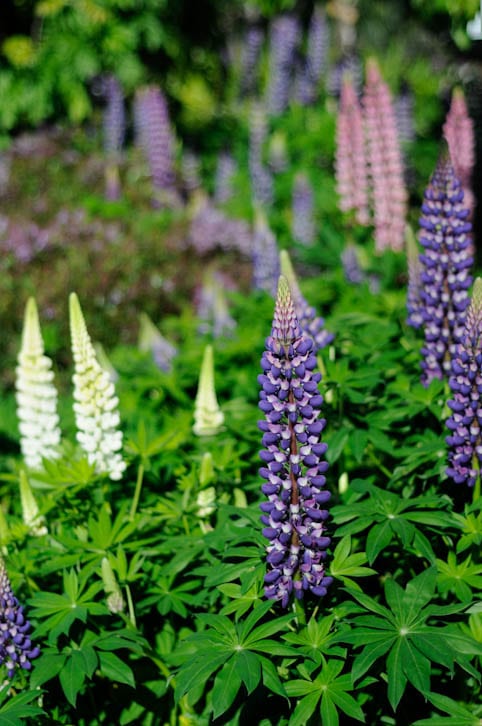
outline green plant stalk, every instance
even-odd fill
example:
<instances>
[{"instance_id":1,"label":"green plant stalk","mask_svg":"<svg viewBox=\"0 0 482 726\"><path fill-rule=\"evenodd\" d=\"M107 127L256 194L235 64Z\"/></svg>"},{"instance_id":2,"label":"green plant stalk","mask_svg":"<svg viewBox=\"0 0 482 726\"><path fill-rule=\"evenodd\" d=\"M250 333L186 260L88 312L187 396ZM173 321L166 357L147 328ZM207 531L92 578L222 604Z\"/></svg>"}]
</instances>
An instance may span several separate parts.
<instances>
[{"instance_id":1,"label":"green plant stalk","mask_svg":"<svg viewBox=\"0 0 482 726\"><path fill-rule=\"evenodd\" d=\"M129 515L129 519L132 521L136 513L140 497L143 482L144 472L145 470L143 460L139 465L138 472L134 494L132 501Z\"/></svg>"},{"instance_id":2,"label":"green plant stalk","mask_svg":"<svg viewBox=\"0 0 482 726\"><path fill-rule=\"evenodd\" d=\"M473 491L473 498L472 500L474 504L480 498L481 490L481 475L480 466L477 458L474 454L473 458L472 463L473 468L477 470L478 472Z\"/></svg>"},{"instance_id":3,"label":"green plant stalk","mask_svg":"<svg viewBox=\"0 0 482 726\"><path fill-rule=\"evenodd\" d=\"M132 596L129 585L126 583L125 587L127 602L128 603L129 619L132 624L134 628L137 628L136 618L134 608Z\"/></svg>"}]
</instances>

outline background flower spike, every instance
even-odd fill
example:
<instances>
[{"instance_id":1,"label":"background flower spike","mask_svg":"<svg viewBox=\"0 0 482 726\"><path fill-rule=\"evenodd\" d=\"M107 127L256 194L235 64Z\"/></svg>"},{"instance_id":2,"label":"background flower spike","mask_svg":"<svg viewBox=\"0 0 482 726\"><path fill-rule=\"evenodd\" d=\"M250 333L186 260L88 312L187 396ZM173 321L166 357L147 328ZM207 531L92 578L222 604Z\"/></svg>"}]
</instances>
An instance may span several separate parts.
<instances>
[{"instance_id":1,"label":"background flower spike","mask_svg":"<svg viewBox=\"0 0 482 726\"><path fill-rule=\"evenodd\" d=\"M121 478L126 466L120 451L122 447L122 433L119 429L120 419L114 385L111 381L108 372L103 369L97 359L85 322L77 295L71 292L69 303L70 309L70 322L72 349L74 361L74 410L77 429L76 439L87 455L89 462L95 465L97 473L107 473L111 479L116 480Z\"/></svg>"},{"instance_id":2,"label":"background flower spike","mask_svg":"<svg viewBox=\"0 0 482 726\"><path fill-rule=\"evenodd\" d=\"M193 431L198 436L209 436L217 434L222 428L224 421L224 415L219 406L216 395L214 377L214 362L213 349L210 344L205 347L200 373L198 389L195 401Z\"/></svg>"},{"instance_id":3,"label":"background flower spike","mask_svg":"<svg viewBox=\"0 0 482 726\"><path fill-rule=\"evenodd\" d=\"M26 305L21 345L16 372L16 397L21 449L26 465L32 468L41 467L42 458L51 459L58 457L58 446L61 438L57 408L57 393L53 381L52 361L44 353L44 346L39 321L37 308L34 298L30 298Z\"/></svg>"}]
</instances>

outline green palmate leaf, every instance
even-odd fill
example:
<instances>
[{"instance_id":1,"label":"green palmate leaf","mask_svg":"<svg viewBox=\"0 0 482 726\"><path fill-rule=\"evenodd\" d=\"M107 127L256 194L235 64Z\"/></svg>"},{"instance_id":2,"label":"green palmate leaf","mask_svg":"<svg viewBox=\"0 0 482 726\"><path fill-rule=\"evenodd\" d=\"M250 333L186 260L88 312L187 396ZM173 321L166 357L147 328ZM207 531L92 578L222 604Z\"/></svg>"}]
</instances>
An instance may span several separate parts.
<instances>
[{"instance_id":1,"label":"green palmate leaf","mask_svg":"<svg viewBox=\"0 0 482 726\"><path fill-rule=\"evenodd\" d=\"M358 553L350 554L351 548L351 538L348 534L341 539L334 551L330 567L330 575L343 581L346 585L358 588L359 586L350 579L353 577L365 577L376 573L370 568L363 566L367 560L365 553Z\"/></svg>"},{"instance_id":2,"label":"green palmate leaf","mask_svg":"<svg viewBox=\"0 0 482 726\"><path fill-rule=\"evenodd\" d=\"M431 629L425 633L422 631L417 630L416 637L414 641L416 647L421 653L435 662L442 664L452 673L454 664L453 654L446 640L442 634Z\"/></svg>"},{"instance_id":3,"label":"green palmate leaf","mask_svg":"<svg viewBox=\"0 0 482 726\"><path fill-rule=\"evenodd\" d=\"M52 653L44 652L36 662L30 681L31 688L34 689L58 675L62 669L67 657L67 654Z\"/></svg>"},{"instance_id":4,"label":"green palmate leaf","mask_svg":"<svg viewBox=\"0 0 482 726\"><path fill-rule=\"evenodd\" d=\"M362 709L353 697L345 692L351 688L351 683L347 683L346 690L337 689L337 684L334 684L330 691L331 698L338 709L342 711L351 718L364 722L365 718ZM350 677L346 676L347 680L351 681ZM342 679L338 679L338 684Z\"/></svg>"},{"instance_id":5,"label":"green palmate leaf","mask_svg":"<svg viewBox=\"0 0 482 726\"><path fill-rule=\"evenodd\" d=\"M400 655L403 665L403 671L408 680L416 689L422 693L427 692L430 688L430 661L419 652L413 645L411 639L405 638L400 641Z\"/></svg>"},{"instance_id":6,"label":"green palmate leaf","mask_svg":"<svg viewBox=\"0 0 482 726\"><path fill-rule=\"evenodd\" d=\"M450 722L455 726L455 718L460 726L479 726L481 720L476 717L464 706L456 702L444 695L436 693L427 693L427 698L437 708L453 717L453 719L439 719L440 723L448 724ZM415 722L419 726L423 724L432 724L433 718Z\"/></svg>"},{"instance_id":7,"label":"green palmate leaf","mask_svg":"<svg viewBox=\"0 0 482 726\"><path fill-rule=\"evenodd\" d=\"M22 726L28 720L34 719L36 717L46 716L45 712L37 705L32 705L32 702L37 701L41 698L42 691L38 690L14 694L10 691L10 684L0 689L0 723L4 726Z\"/></svg>"},{"instance_id":8,"label":"green palmate leaf","mask_svg":"<svg viewBox=\"0 0 482 726\"><path fill-rule=\"evenodd\" d=\"M395 711L404 692L407 684L407 678L404 672L402 659L401 646L401 640L397 640L393 646L387 659L388 696L389 701L394 711Z\"/></svg>"},{"instance_id":9,"label":"green palmate leaf","mask_svg":"<svg viewBox=\"0 0 482 726\"><path fill-rule=\"evenodd\" d=\"M135 684L134 675L132 669L117 656L113 653L105 651L99 653L100 668L105 677L116 682L124 683L134 688Z\"/></svg>"},{"instance_id":10,"label":"green palmate leaf","mask_svg":"<svg viewBox=\"0 0 482 726\"><path fill-rule=\"evenodd\" d=\"M84 661L79 651L72 650L65 663L60 673L59 677L62 688L67 699L72 706L76 706L77 697L83 686L86 676L84 665Z\"/></svg>"},{"instance_id":11,"label":"green palmate leaf","mask_svg":"<svg viewBox=\"0 0 482 726\"><path fill-rule=\"evenodd\" d=\"M328 692L323 695L321 702L320 711L322 723L327 726L339 726L339 718L337 709L331 697L331 692Z\"/></svg>"},{"instance_id":12,"label":"green palmate leaf","mask_svg":"<svg viewBox=\"0 0 482 726\"><path fill-rule=\"evenodd\" d=\"M354 682L360 679L379 658L389 651L395 642L396 638L395 636L387 637L387 634L381 634L378 641L372 643L366 646L360 655L355 658L352 669L352 677Z\"/></svg>"},{"instance_id":13,"label":"green palmate leaf","mask_svg":"<svg viewBox=\"0 0 482 726\"><path fill-rule=\"evenodd\" d=\"M366 545L366 550L369 563L372 564L383 549L385 549L390 543L393 537L393 532L390 520L387 520L379 524L375 524L371 529L368 535Z\"/></svg>"},{"instance_id":14,"label":"green palmate leaf","mask_svg":"<svg viewBox=\"0 0 482 726\"><path fill-rule=\"evenodd\" d=\"M217 650L213 648L211 652L190 661L186 667L182 667L176 678L176 700L178 701L182 696L198 686L198 684L206 682L213 673L230 658L233 652L227 649L221 653Z\"/></svg>"},{"instance_id":15,"label":"green palmate leaf","mask_svg":"<svg viewBox=\"0 0 482 726\"><path fill-rule=\"evenodd\" d=\"M280 679L274 664L269 660L263 656L257 656L262 668L262 672L263 682L267 689L278 695L285 697L287 696L285 688Z\"/></svg>"},{"instance_id":16,"label":"green palmate leaf","mask_svg":"<svg viewBox=\"0 0 482 726\"><path fill-rule=\"evenodd\" d=\"M241 679L237 667L236 656L233 656L223 667L216 676L212 692L212 701L213 717L216 718L229 709L236 697L241 686Z\"/></svg>"},{"instance_id":17,"label":"green palmate leaf","mask_svg":"<svg viewBox=\"0 0 482 726\"><path fill-rule=\"evenodd\" d=\"M252 653L246 650L244 651L240 651L234 656L236 669L238 675L244 683L249 695L258 685L261 678L261 665L259 657Z\"/></svg>"},{"instance_id":18,"label":"green palmate leaf","mask_svg":"<svg viewBox=\"0 0 482 726\"><path fill-rule=\"evenodd\" d=\"M318 691L306 696L299 701L290 719L290 726L305 726L315 710L322 694Z\"/></svg>"},{"instance_id":19,"label":"green palmate leaf","mask_svg":"<svg viewBox=\"0 0 482 726\"><path fill-rule=\"evenodd\" d=\"M286 683L285 686L286 693L290 696L295 697L304 696L315 691L319 691L318 685L310 680L291 680Z\"/></svg>"}]
</instances>

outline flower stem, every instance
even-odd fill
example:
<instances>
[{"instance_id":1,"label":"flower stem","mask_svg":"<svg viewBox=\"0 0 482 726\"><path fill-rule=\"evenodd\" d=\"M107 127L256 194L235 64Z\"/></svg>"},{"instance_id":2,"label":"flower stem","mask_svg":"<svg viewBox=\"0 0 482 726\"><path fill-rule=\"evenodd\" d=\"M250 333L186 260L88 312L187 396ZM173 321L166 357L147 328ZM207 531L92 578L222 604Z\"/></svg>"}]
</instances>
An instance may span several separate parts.
<instances>
[{"instance_id":1,"label":"flower stem","mask_svg":"<svg viewBox=\"0 0 482 726\"><path fill-rule=\"evenodd\" d=\"M134 628L137 628L136 619L133 602L130 587L126 584L125 588L128 606L129 618Z\"/></svg>"},{"instance_id":2,"label":"flower stem","mask_svg":"<svg viewBox=\"0 0 482 726\"><path fill-rule=\"evenodd\" d=\"M142 461L139 465L137 478L135 490L131 505L129 517L132 521L136 513L140 497L143 482L144 470L144 465Z\"/></svg>"}]
</instances>

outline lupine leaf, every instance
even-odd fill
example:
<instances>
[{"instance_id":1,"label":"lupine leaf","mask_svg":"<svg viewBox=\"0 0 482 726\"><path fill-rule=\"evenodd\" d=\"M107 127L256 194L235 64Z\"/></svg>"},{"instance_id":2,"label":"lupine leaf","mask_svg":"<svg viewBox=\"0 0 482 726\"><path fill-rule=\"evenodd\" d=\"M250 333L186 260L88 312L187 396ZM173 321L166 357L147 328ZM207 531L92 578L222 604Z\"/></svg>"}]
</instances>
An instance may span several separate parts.
<instances>
[{"instance_id":1,"label":"lupine leaf","mask_svg":"<svg viewBox=\"0 0 482 726\"><path fill-rule=\"evenodd\" d=\"M75 707L78 693L82 689L85 679L86 674L84 668L84 663L80 653L74 650L67 659L59 675L60 682L65 695L70 704Z\"/></svg>"},{"instance_id":2,"label":"lupine leaf","mask_svg":"<svg viewBox=\"0 0 482 726\"><path fill-rule=\"evenodd\" d=\"M259 658L254 654L249 651L245 650L237 653L235 657L236 668L238 675L244 683L249 694L257 687L261 678L261 666Z\"/></svg>"},{"instance_id":3,"label":"lupine leaf","mask_svg":"<svg viewBox=\"0 0 482 726\"><path fill-rule=\"evenodd\" d=\"M399 638L393 646L387 659L388 696L389 702L395 711L405 690L407 683L407 679L403 670L403 666L401 650L401 641Z\"/></svg>"},{"instance_id":4,"label":"lupine leaf","mask_svg":"<svg viewBox=\"0 0 482 726\"><path fill-rule=\"evenodd\" d=\"M425 693L430 690L430 661L414 648L410 637L403 637L400 642L400 655L403 665L403 670L409 682L421 693Z\"/></svg>"},{"instance_id":5,"label":"lupine leaf","mask_svg":"<svg viewBox=\"0 0 482 726\"><path fill-rule=\"evenodd\" d=\"M386 548L393 538L393 529L392 531L390 520L387 519L383 522L372 527L368 535L366 543L366 550L369 563L372 564L383 549Z\"/></svg>"},{"instance_id":6,"label":"lupine leaf","mask_svg":"<svg viewBox=\"0 0 482 726\"><path fill-rule=\"evenodd\" d=\"M278 695L286 697L286 690L278 675L276 668L272 662L263 656L258 656L258 659L262 666L263 682L267 689Z\"/></svg>"},{"instance_id":7,"label":"lupine leaf","mask_svg":"<svg viewBox=\"0 0 482 726\"><path fill-rule=\"evenodd\" d=\"M241 686L241 679L236 666L236 656L233 656L223 667L216 676L212 691L212 699L213 717L215 719L229 709L234 701Z\"/></svg>"},{"instance_id":8,"label":"lupine leaf","mask_svg":"<svg viewBox=\"0 0 482 726\"><path fill-rule=\"evenodd\" d=\"M314 712L322 694L317 689L317 692L309 694L299 701L290 719L290 726L306 726L309 719Z\"/></svg>"},{"instance_id":9,"label":"lupine leaf","mask_svg":"<svg viewBox=\"0 0 482 726\"><path fill-rule=\"evenodd\" d=\"M113 653L106 651L99 653L100 667L103 674L108 678L116 682L125 683L135 689L135 681L133 671L123 660Z\"/></svg>"},{"instance_id":10,"label":"lupine leaf","mask_svg":"<svg viewBox=\"0 0 482 726\"><path fill-rule=\"evenodd\" d=\"M365 722L365 718L361 708L354 698L344 691L338 689L339 681L336 681L330 689L329 694L335 705L342 711L351 718L353 718L362 722Z\"/></svg>"},{"instance_id":11,"label":"lupine leaf","mask_svg":"<svg viewBox=\"0 0 482 726\"><path fill-rule=\"evenodd\" d=\"M339 721L338 712L336 707L331 697L331 691L325 691L322 697L320 709L320 713L323 725L324 726L339 726Z\"/></svg>"},{"instance_id":12,"label":"lupine leaf","mask_svg":"<svg viewBox=\"0 0 482 726\"><path fill-rule=\"evenodd\" d=\"M355 681L362 677L371 666L392 647L396 639L396 635L388 639L386 635L382 635L379 641L366 646L360 654L354 660L352 668L352 675L353 681Z\"/></svg>"},{"instance_id":13,"label":"lupine leaf","mask_svg":"<svg viewBox=\"0 0 482 726\"><path fill-rule=\"evenodd\" d=\"M221 665L225 663L232 654L232 651L228 650L222 653L217 652L214 648L209 654L190 660L188 664L184 669L182 666L176 678L176 699L179 700L184 694L188 692L199 684L205 682Z\"/></svg>"}]
</instances>

